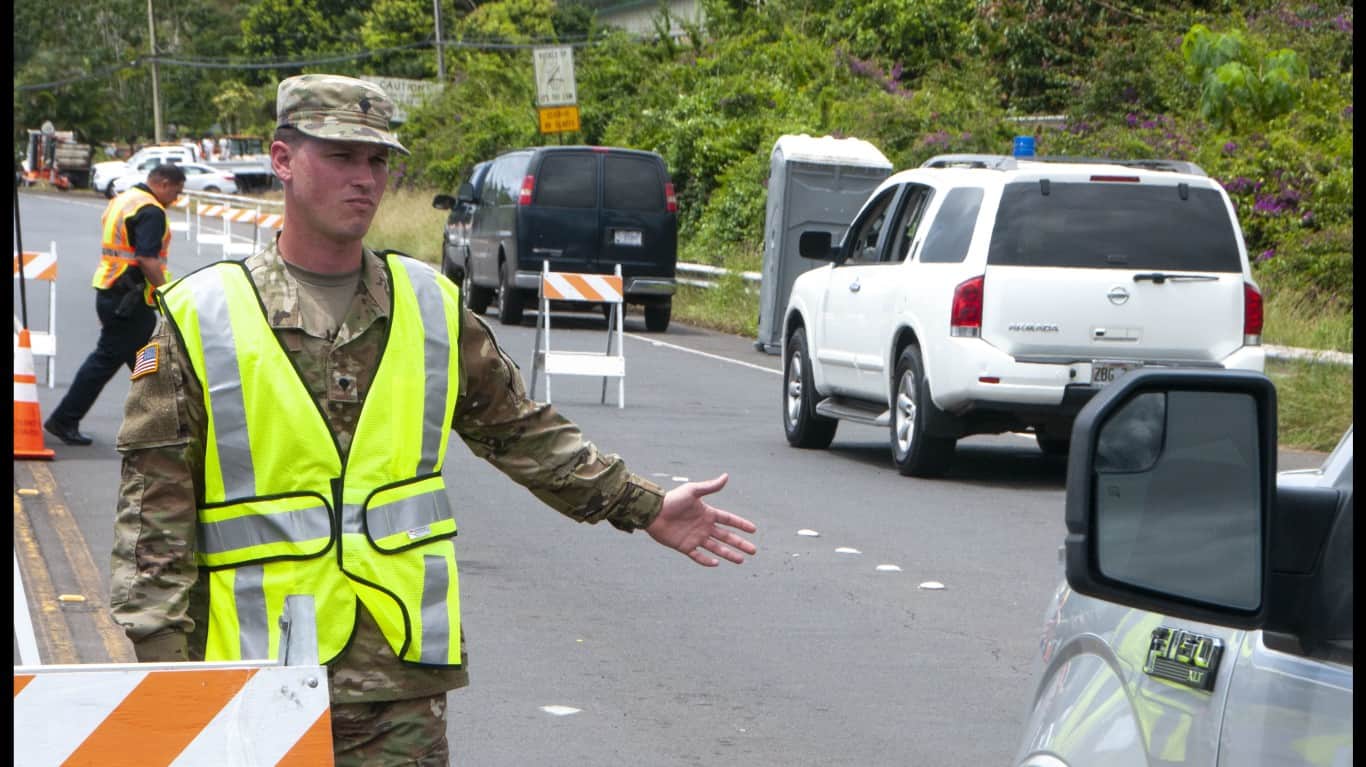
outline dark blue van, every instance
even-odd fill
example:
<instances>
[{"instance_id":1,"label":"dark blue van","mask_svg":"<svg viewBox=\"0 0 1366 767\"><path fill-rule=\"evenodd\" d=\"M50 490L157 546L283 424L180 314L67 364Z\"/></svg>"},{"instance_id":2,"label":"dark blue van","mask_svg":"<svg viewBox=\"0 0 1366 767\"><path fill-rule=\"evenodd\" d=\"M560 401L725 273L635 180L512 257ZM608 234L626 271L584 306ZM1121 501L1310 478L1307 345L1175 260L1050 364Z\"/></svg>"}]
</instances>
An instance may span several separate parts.
<instances>
[{"instance_id":1,"label":"dark blue van","mask_svg":"<svg viewBox=\"0 0 1366 767\"><path fill-rule=\"evenodd\" d=\"M520 324L524 307L536 302L542 262L549 261L551 271L610 274L621 264L626 302L642 305L648 331L665 331L670 321L677 257L677 204L664 160L657 153L621 148L589 146L554 146L510 151L476 167L455 198L438 194L432 206L451 211L443 251L443 268L451 278L460 278L469 307L480 314L497 298L501 323ZM459 243L452 247L452 231Z\"/></svg>"}]
</instances>

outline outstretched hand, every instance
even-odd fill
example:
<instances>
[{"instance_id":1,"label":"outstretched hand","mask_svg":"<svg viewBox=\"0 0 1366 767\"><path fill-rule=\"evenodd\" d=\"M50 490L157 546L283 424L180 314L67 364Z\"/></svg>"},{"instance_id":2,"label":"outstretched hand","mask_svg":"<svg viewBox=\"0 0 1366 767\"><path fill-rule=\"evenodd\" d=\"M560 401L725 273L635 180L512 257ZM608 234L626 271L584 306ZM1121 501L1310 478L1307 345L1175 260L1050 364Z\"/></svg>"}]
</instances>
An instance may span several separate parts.
<instances>
[{"instance_id":1,"label":"outstretched hand","mask_svg":"<svg viewBox=\"0 0 1366 767\"><path fill-rule=\"evenodd\" d=\"M700 565L711 567L717 566L720 561L707 552L737 564L743 563L746 555L755 555L758 549L751 541L727 528L753 533L757 528L753 522L707 504L702 498L723 489L728 479L727 473L712 480L686 483L667 492L663 500L662 511L645 530L655 541L685 554Z\"/></svg>"}]
</instances>

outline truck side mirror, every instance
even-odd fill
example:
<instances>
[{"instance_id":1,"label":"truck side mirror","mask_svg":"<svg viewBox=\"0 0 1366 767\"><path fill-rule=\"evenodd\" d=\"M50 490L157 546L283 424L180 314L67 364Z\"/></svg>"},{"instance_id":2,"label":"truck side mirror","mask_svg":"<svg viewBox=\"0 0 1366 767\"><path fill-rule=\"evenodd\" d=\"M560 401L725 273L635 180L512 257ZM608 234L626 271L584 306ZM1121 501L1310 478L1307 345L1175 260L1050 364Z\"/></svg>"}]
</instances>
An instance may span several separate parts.
<instances>
[{"instance_id":1,"label":"truck side mirror","mask_svg":"<svg viewBox=\"0 0 1366 767\"><path fill-rule=\"evenodd\" d=\"M449 210L453 208L456 202L454 198L449 195L443 194L439 194L433 197L432 207L441 210Z\"/></svg>"},{"instance_id":2,"label":"truck side mirror","mask_svg":"<svg viewBox=\"0 0 1366 767\"><path fill-rule=\"evenodd\" d=\"M1265 376L1248 371L1149 369L1128 373L1093 398L1078 415L1073 430L1066 488L1066 576L1076 592L1124 605L1192 620L1244 629L1262 628L1268 623L1271 588L1271 534L1275 491L1275 388Z\"/></svg>"},{"instance_id":3,"label":"truck side mirror","mask_svg":"<svg viewBox=\"0 0 1366 767\"><path fill-rule=\"evenodd\" d=\"M803 231L799 239L799 255L804 258L825 261L833 261L837 257L832 248L832 234L827 231Z\"/></svg>"},{"instance_id":4,"label":"truck side mirror","mask_svg":"<svg viewBox=\"0 0 1366 767\"><path fill-rule=\"evenodd\" d=\"M461 203L472 203L476 202L475 194L473 186L468 182L463 182L459 187L457 193L457 200Z\"/></svg>"}]
</instances>

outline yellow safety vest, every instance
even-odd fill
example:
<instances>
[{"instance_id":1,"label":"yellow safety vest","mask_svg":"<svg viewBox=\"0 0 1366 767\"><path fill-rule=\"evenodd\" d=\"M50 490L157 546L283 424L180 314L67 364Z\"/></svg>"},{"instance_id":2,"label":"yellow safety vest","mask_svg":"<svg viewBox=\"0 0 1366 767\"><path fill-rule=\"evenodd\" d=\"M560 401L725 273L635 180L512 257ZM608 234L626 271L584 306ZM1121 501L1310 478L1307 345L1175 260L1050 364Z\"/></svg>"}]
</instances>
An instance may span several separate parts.
<instances>
[{"instance_id":1,"label":"yellow safety vest","mask_svg":"<svg viewBox=\"0 0 1366 767\"><path fill-rule=\"evenodd\" d=\"M198 563L209 571L210 599L206 660L277 659L285 596L312 594L318 618L319 657L325 664L339 656L353 634L357 598L375 619L397 657L407 662L453 667L461 664L458 582L453 539L457 530L441 474L458 390L459 292L429 266L404 256L386 255L393 295L389 332L345 462L325 419L268 322L254 284L242 262L223 262L200 270L158 291L163 313L174 326L202 388L208 420L205 449L204 498L198 510Z\"/></svg>"},{"instance_id":2,"label":"yellow safety vest","mask_svg":"<svg viewBox=\"0 0 1366 767\"><path fill-rule=\"evenodd\" d=\"M101 257L92 280L92 287L99 289L109 289L128 268L139 268L127 226L127 220L149 204L165 212L165 208L155 196L137 187L133 187L111 199L102 217L102 234ZM171 238L171 231L167 220L159 256L162 261L162 273L167 275L166 266ZM144 285L144 299L149 306L155 306L154 287L149 282Z\"/></svg>"}]
</instances>

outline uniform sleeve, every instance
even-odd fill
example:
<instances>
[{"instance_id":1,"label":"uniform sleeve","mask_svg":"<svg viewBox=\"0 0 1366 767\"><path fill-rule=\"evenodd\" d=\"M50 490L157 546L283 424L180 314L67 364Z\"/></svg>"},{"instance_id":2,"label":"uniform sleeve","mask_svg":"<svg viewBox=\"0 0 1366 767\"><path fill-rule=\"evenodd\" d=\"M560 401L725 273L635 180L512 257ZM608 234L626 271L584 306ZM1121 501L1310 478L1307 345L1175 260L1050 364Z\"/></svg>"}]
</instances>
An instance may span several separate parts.
<instances>
[{"instance_id":1,"label":"uniform sleeve","mask_svg":"<svg viewBox=\"0 0 1366 767\"><path fill-rule=\"evenodd\" d=\"M153 205L145 205L139 211L129 218L127 223L136 257L159 258L167 223L167 218L165 212Z\"/></svg>"},{"instance_id":2,"label":"uniform sleeve","mask_svg":"<svg viewBox=\"0 0 1366 767\"><path fill-rule=\"evenodd\" d=\"M664 492L657 485L629 471L620 456L601 453L594 444L586 440L578 427L555 411L553 406L528 399L518 367L498 346L489 328L474 314L464 311L460 343L462 382L452 426L474 453L488 461L551 507L578 521L592 523L606 520L620 530L630 531L648 526L659 513Z\"/></svg>"},{"instance_id":3,"label":"uniform sleeve","mask_svg":"<svg viewBox=\"0 0 1366 767\"><path fill-rule=\"evenodd\" d=\"M182 660L185 638L197 628L189 606L189 596L198 576L195 553L197 515L196 500L201 495L204 418L197 382L185 371L179 346L163 318L148 345L155 348L155 369L132 380L125 406L125 416L115 444L123 457L111 563L110 600L113 616L133 642L140 660Z\"/></svg>"}]
</instances>

